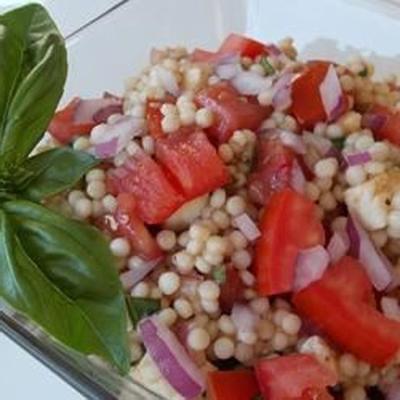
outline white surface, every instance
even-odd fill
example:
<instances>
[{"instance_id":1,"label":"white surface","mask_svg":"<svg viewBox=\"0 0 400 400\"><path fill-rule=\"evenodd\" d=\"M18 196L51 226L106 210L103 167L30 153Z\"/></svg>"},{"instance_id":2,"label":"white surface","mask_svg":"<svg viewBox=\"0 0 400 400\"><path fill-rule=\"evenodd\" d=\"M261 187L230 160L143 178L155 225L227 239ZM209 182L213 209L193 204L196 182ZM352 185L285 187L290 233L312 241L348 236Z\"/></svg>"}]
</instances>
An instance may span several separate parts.
<instances>
[{"instance_id":1,"label":"white surface","mask_svg":"<svg viewBox=\"0 0 400 400\"><path fill-rule=\"evenodd\" d=\"M85 399L66 383L31 356L2 333L0 331L0 377L1 399L8 400L17 400L34 399L51 400L55 399L60 400L81 400Z\"/></svg>"},{"instance_id":2,"label":"white surface","mask_svg":"<svg viewBox=\"0 0 400 400\"><path fill-rule=\"evenodd\" d=\"M232 0L130 0L129 2L78 34L68 41L70 71L64 101L74 95L89 96L99 95L105 90L121 93L124 78L138 72L147 62L151 46L182 45L214 49L229 31L245 32L262 40L273 41L289 35L295 38L302 55L308 57L329 57L339 61L359 51L371 55L383 73L400 71L400 50L396 38L400 37L400 11L394 5L398 0L391 0L386 7L376 0ZM81 398L44 367L0 334L0 376L1 398L9 400L31 399L52 400L73 400ZM99 0L42 0L52 7L52 12L61 25L64 34L68 34L87 21L100 14L115 1ZM0 7L16 1L0 0Z\"/></svg>"}]
</instances>

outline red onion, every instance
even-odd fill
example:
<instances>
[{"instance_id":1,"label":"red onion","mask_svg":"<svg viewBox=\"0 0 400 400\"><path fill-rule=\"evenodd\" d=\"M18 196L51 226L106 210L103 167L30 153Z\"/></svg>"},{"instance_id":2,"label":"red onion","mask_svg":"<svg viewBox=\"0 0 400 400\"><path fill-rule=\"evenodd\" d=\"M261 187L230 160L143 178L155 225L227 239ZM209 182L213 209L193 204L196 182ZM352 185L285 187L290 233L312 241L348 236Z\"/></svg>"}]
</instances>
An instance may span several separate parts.
<instances>
[{"instance_id":1,"label":"red onion","mask_svg":"<svg viewBox=\"0 0 400 400\"><path fill-rule=\"evenodd\" d=\"M372 160L372 158L369 152L367 151L360 151L362 152L350 153L343 153L343 157L349 167L350 166L362 165Z\"/></svg>"},{"instance_id":2,"label":"red onion","mask_svg":"<svg viewBox=\"0 0 400 400\"><path fill-rule=\"evenodd\" d=\"M115 113L122 113L122 100L110 97L106 98L90 99L81 99L78 104L76 111L74 115L74 122L79 124L80 123L85 123L93 121L97 123L106 122L110 112Z\"/></svg>"},{"instance_id":3,"label":"red onion","mask_svg":"<svg viewBox=\"0 0 400 400\"><path fill-rule=\"evenodd\" d=\"M291 172L290 185L295 191L301 194L304 194L305 190L306 179L304 175L303 171L299 164L297 160L294 160Z\"/></svg>"},{"instance_id":4,"label":"red onion","mask_svg":"<svg viewBox=\"0 0 400 400\"><path fill-rule=\"evenodd\" d=\"M240 71L235 75L231 81L232 85L243 95L257 95L270 87L271 83L270 79L263 77L255 72L251 71Z\"/></svg>"},{"instance_id":5,"label":"red onion","mask_svg":"<svg viewBox=\"0 0 400 400\"><path fill-rule=\"evenodd\" d=\"M368 112L362 116L362 126L369 129L373 132L375 133L379 131L383 126L386 122L388 117L385 115L377 113L369 112Z\"/></svg>"},{"instance_id":6,"label":"red onion","mask_svg":"<svg viewBox=\"0 0 400 400\"><path fill-rule=\"evenodd\" d=\"M216 67L216 73L220 79L227 80L229 80L235 77L241 70L241 68L239 64L221 64Z\"/></svg>"},{"instance_id":7,"label":"red onion","mask_svg":"<svg viewBox=\"0 0 400 400\"><path fill-rule=\"evenodd\" d=\"M273 87L273 94L272 103L274 107L277 111L281 111L285 110L290 107L292 101L291 98L291 87L293 80L296 76L296 74L290 72L286 72L276 81Z\"/></svg>"},{"instance_id":8,"label":"red onion","mask_svg":"<svg viewBox=\"0 0 400 400\"><path fill-rule=\"evenodd\" d=\"M261 233L257 226L247 213L243 213L235 218L234 221L235 224L243 234L250 242L254 241L261 236Z\"/></svg>"},{"instance_id":9,"label":"red onion","mask_svg":"<svg viewBox=\"0 0 400 400\"><path fill-rule=\"evenodd\" d=\"M400 308L398 300L394 298L388 297L382 297L381 300L381 307L383 314L387 317L395 320L400 321Z\"/></svg>"},{"instance_id":10,"label":"red onion","mask_svg":"<svg viewBox=\"0 0 400 400\"><path fill-rule=\"evenodd\" d=\"M231 313L231 317L232 321L236 328L238 332L254 332L259 322L259 318L257 314L249 307L243 304L239 303L234 303Z\"/></svg>"},{"instance_id":11,"label":"red onion","mask_svg":"<svg viewBox=\"0 0 400 400\"><path fill-rule=\"evenodd\" d=\"M329 253L320 245L300 251L297 256L295 267L295 274L293 287L294 291L300 291L315 281L321 278L328 267L330 260Z\"/></svg>"},{"instance_id":12,"label":"red onion","mask_svg":"<svg viewBox=\"0 0 400 400\"><path fill-rule=\"evenodd\" d=\"M200 395L205 390L206 384L204 375L201 371L191 359L185 349L171 330L161 323L157 318L153 316L142 320L139 324L139 331L145 347L149 355L160 371L163 376L174 389L182 396L186 399L193 399Z\"/></svg>"},{"instance_id":13,"label":"red onion","mask_svg":"<svg viewBox=\"0 0 400 400\"><path fill-rule=\"evenodd\" d=\"M120 275L120 279L124 289L129 290L138 283L154 269L162 260L162 258L158 258L150 261L143 260L143 262L134 268L124 272Z\"/></svg>"},{"instance_id":14,"label":"red onion","mask_svg":"<svg viewBox=\"0 0 400 400\"><path fill-rule=\"evenodd\" d=\"M344 231L335 231L332 236L327 247L328 252L332 263L335 263L345 255L346 255L350 247L350 242L347 233Z\"/></svg>"},{"instance_id":15,"label":"red onion","mask_svg":"<svg viewBox=\"0 0 400 400\"><path fill-rule=\"evenodd\" d=\"M118 143L118 139L115 137L106 142L101 143L95 146L94 150L97 157L101 159L111 158L117 154Z\"/></svg>"},{"instance_id":16,"label":"red onion","mask_svg":"<svg viewBox=\"0 0 400 400\"><path fill-rule=\"evenodd\" d=\"M295 152L298 154L305 154L306 152L306 148L303 141L302 136L286 130L281 130L279 135L282 142L285 146L289 147Z\"/></svg>"},{"instance_id":17,"label":"red onion","mask_svg":"<svg viewBox=\"0 0 400 400\"><path fill-rule=\"evenodd\" d=\"M268 54L272 56L280 56L282 53L281 49L274 44L270 43L272 44L269 44L265 45L266 49Z\"/></svg>"},{"instance_id":18,"label":"red onion","mask_svg":"<svg viewBox=\"0 0 400 400\"><path fill-rule=\"evenodd\" d=\"M168 92L174 96L178 96L180 92L180 90L177 82L176 77L172 71L168 69L158 65L154 67L154 68L159 79L162 87Z\"/></svg>"},{"instance_id":19,"label":"red onion","mask_svg":"<svg viewBox=\"0 0 400 400\"><path fill-rule=\"evenodd\" d=\"M333 121L334 111L337 109L343 95L339 79L336 72L335 67L331 64L328 69L326 75L319 88L321 98L324 108L326 114L329 121Z\"/></svg>"},{"instance_id":20,"label":"red onion","mask_svg":"<svg viewBox=\"0 0 400 400\"><path fill-rule=\"evenodd\" d=\"M366 231L364 230L354 214L350 212L346 227L350 242L350 254L359 259L359 260L365 269L373 286L380 292L389 286L393 280L394 273L391 263L381 251L375 247Z\"/></svg>"}]
</instances>

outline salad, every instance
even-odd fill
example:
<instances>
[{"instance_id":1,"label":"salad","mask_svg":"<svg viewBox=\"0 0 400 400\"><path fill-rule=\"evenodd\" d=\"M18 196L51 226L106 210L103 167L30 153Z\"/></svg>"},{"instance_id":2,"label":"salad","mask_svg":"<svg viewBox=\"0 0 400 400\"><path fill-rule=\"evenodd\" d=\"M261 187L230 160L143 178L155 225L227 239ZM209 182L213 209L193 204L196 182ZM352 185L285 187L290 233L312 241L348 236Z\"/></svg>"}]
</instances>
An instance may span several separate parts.
<instances>
[{"instance_id":1,"label":"salad","mask_svg":"<svg viewBox=\"0 0 400 400\"><path fill-rule=\"evenodd\" d=\"M56 112L68 69L63 39L46 11L40 5L28 5L0 15L0 294L3 301L41 326L57 341L73 350L101 360L168 399L255 400L400 399L400 87L394 76L382 81L373 80L373 66L359 57L343 66L329 60L299 60L292 39L285 39L277 45L264 43L232 32L216 51L179 48L151 49L149 65L138 75L128 79L123 96L107 93L92 99L74 98Z\"/></svg>"}]
</instances>

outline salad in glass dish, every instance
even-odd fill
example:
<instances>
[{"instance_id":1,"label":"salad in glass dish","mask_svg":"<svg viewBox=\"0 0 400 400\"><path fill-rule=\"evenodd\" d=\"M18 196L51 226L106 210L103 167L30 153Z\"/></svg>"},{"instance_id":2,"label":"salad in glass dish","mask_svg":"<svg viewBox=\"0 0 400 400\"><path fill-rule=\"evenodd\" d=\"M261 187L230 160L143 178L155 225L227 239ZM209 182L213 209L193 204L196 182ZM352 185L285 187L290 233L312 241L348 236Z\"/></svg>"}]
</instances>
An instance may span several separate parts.
<instances>
[{"instance_id":1,"label":"salad in glass dish","mask_svg":"<svg viewBox=\"0 0 400 400\"><path fill-rule=\"evenodd\" d=\"M56 112L65 81L67 65L64 41L46 11L39 5L29 5L0 15L0 293L3 301L41 326L58 342L128 375L154 392L171 399L251 400L400 399L400 314L399 297L400 271L400 87L394 76L382 81L373 80L373 66L358 57L344 66L328 60L299 60L292 40L286 39L278 45L263 43L232 32L216 51L179 48L151 49L149 65L140 74L127 80L124 95L107 94L91 99L76 97Z\"/></svg>"}]
</instances>

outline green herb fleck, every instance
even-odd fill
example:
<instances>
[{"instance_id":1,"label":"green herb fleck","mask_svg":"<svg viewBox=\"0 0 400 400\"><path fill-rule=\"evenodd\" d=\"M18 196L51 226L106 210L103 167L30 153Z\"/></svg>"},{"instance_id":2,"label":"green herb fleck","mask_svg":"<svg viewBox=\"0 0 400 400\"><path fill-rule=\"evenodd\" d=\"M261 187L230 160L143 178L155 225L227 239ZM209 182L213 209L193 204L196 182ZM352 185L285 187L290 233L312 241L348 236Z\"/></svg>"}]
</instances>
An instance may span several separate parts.
<instances>
[{"instance_id":1,"label":"green herb fleck","mask_svg":"<svg viewBox=\"0 0 400 400\"><path fill-rule=\"evenodd\" d=\"M128 309L128 314L135 329L140 320L147 316L151 315L160 310L161 306L160 300L145 298L126 296L127 307Z\"/></svg>"},{"instance_id":2,"label":"green herb fleck","mask_svg":"<svg viewBox=\"0 0 400 400\"><path fill-rule=\"evenodd\" d=\"M342 150L344 148L345 138L335 138L337 139L332 139L331 141L334 147L338 149L338 150Z\"/></svg>"},{"instance_id":3,"label":"green herb fleck","mask_svg":"<svg viewBox=\"0 0 400 400\"><path fill-rule=\"evenodd\" d=\"M259 63L264 68L266 75L271 75L275 73L275 69L274 68L268 60L268 58L266 57L262 57Z\"/></svg>"},{"instance_id":4,"label":"green herb fleck","mask_svg":"<svg viewBox=\"0 0 400 400\"><path fill-rule=\"evenodd\" d=\"M213 279L219 284L224 284L226 280L226 271L224 266L222 264L221 266L217 266L213 268L212 275Z\"/></svg>"},{"instance_id":5,"label":"green herb fleck","mask_svg":"<svg viewBox=\"0 0 400 400\"><path fill-rule=\"evenodd\" d=\"M361 77L367 77L368 75L368 67L366 66L357 74Z\"/></svg>"}]
</instances>

